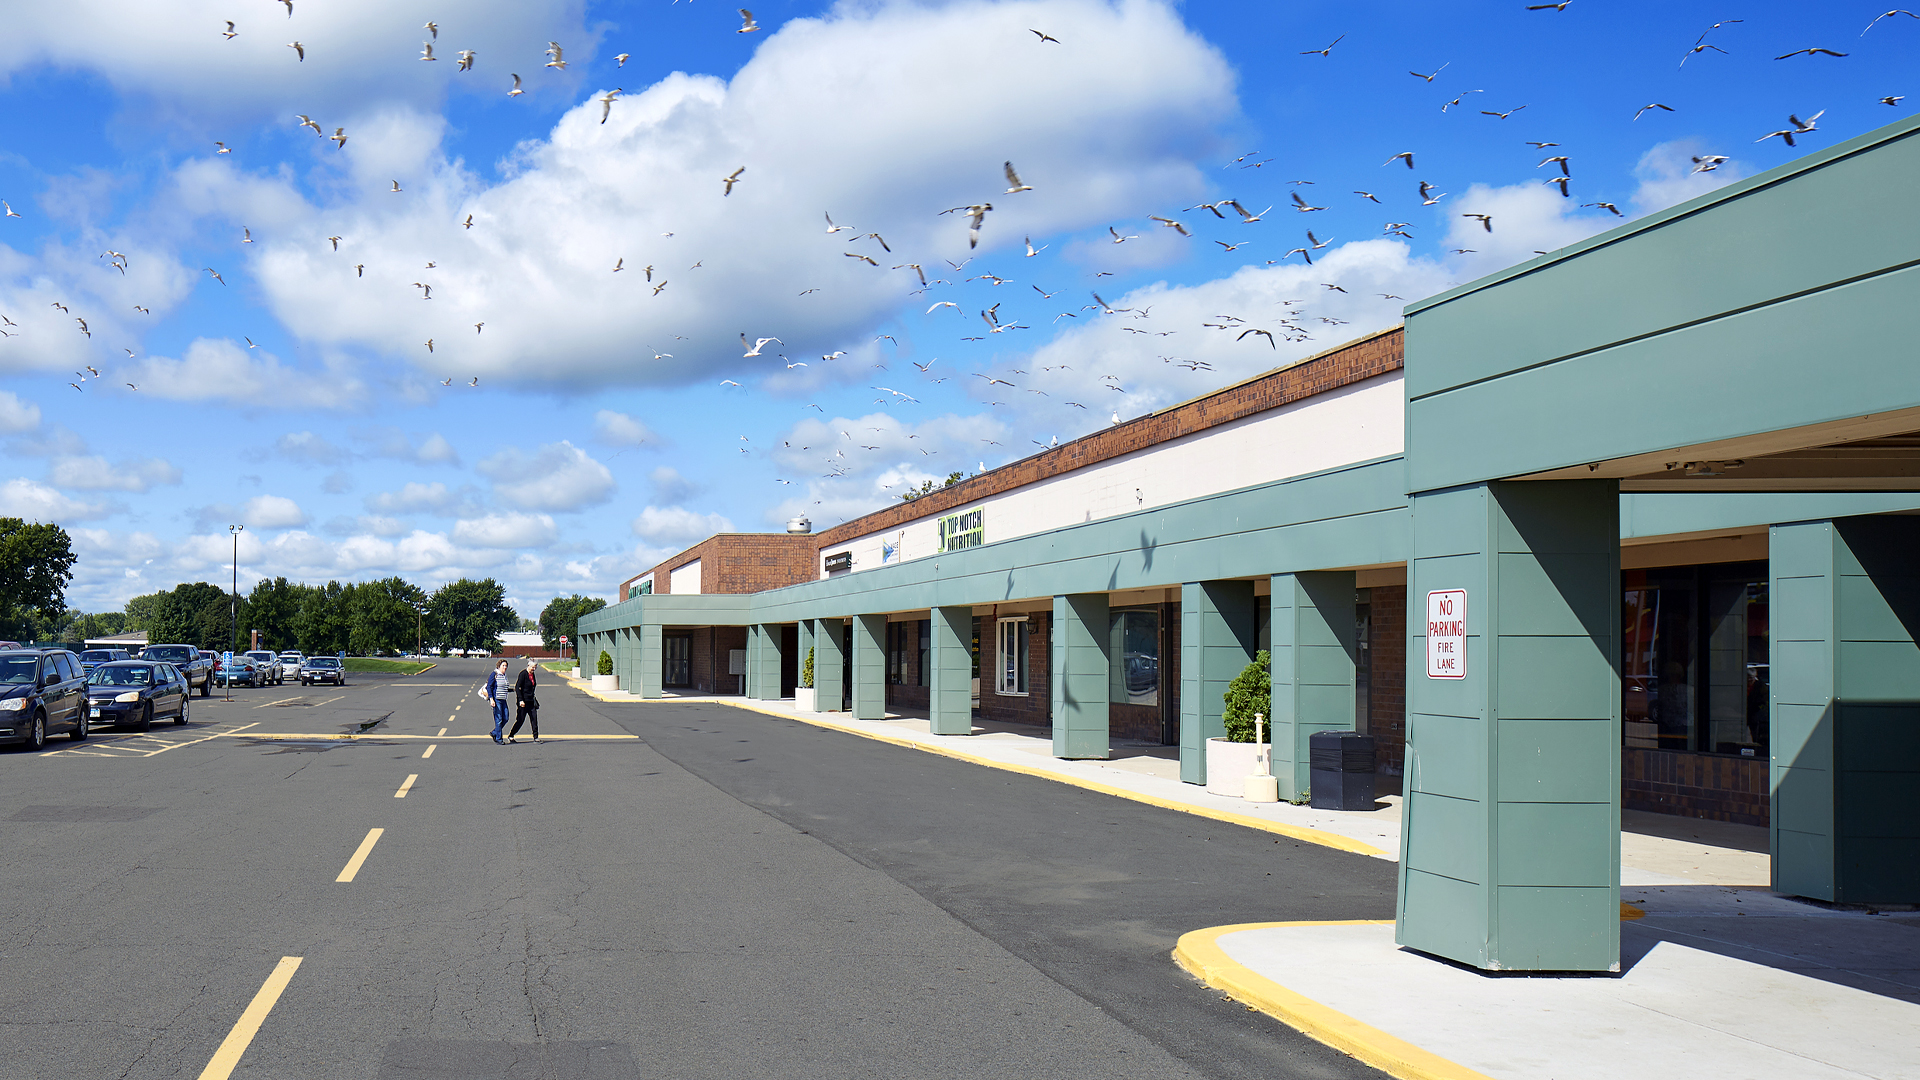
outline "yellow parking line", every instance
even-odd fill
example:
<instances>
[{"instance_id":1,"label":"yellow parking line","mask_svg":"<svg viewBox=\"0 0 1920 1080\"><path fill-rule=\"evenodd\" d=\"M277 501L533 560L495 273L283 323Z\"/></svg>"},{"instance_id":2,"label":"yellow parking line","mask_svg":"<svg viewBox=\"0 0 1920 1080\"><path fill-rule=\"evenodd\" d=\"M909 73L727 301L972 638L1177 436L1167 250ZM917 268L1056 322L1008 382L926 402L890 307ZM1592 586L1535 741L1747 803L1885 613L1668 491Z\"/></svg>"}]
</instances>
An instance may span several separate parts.
<instances>
[{"instance_id":1,"label":"yellow parking line","mask_svg":"<svg viewBox=\"0 0 1920 1080\"><path fill-rule=\"evenodd\" d=\"M456 713L449 715L447 722L450 724L454 722L457 716L457 710Z\"/></svg>"},{"instance_id":2,"label":"yellow parking line","mask_svg":"<svg viewBox=\"0 0 1920 1080\"><path fill-rule=\"evenodd\" d=\"M341 699L346 695L337 695L339 696L312 703L316 706L324 705Z\"/></svg>"},{"instance_id":3,"label":"yellow parking line","mask_svg":"<svg viewBox=\"0 0 1920 1080\"><path fill-rule=\"evenodd\" d=\"M418 774L410 774L396 792L394 798L405 798L410 789L417 779Z\"/></svg>"},{"instance_id":4,"label":"yellow parking line","mask_svg":"<svg viewBox=\"0 0 1920 1080\"><path fill-rule=\"evenodd\" d=\"M227 1080L300 965L303 957L282 957L199 1076L199 1080Z\"/></svg>"},{"instance_id":5,"label":"yellow parking line","mask_svg":"<svg viewBox=\"0 0 1920 1080\"><path fill-rule=\"evenodd\" d=\"M439 730L439 731L435 738L440 737L445 735L448 728L444 727Z\"/></svg>"},{"instance_id":6,"label":"yellow parking line","mask_svg":"<svg viewBox=\"0 0 1920 1080\"><path fill-rule=\"evenodd\" d=\"M430 758L437 747L437 743L429 745L429 746L422 755L422 759Z\"/></svg>"},{"instance_id":7,"label":"yellow parking line","mask_svg":"<svg viewBox=\"0 0 1920 1080\"><path fill-rule=\"evenodd\" d=\"M372 828L336 879L336 883L351 883L358 871L383 833L384 828Z\"/></svg>"}]
</instances>

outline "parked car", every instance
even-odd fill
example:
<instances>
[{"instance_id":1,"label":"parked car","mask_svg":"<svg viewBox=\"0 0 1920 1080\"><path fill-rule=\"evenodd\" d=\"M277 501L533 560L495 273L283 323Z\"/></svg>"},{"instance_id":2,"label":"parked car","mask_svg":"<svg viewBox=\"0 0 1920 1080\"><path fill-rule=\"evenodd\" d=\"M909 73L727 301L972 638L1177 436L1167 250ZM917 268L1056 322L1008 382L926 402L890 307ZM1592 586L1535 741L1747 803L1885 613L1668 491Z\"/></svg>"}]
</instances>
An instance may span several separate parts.
<instances>
[{"instance_id":1,"label":"parked car","mask_svg":"<svg viewBox=\"0 0 1920 1080\"><path fill-rule=\"evenodd\" d=\"M22 649L0 650L0 741L24 743L35 749L43 748L51 732L67 731L75 742L86 739L90 732L85 686L78 656L63 649Z\"/></svg>"},{"instance_id":2,"label":"parked car","mask_svg":"<svg viewBox=\"0 0 1920 1080\"><path fill-rule=\"evenodd\" d=\"M139 659L172 664L187 681L190 688L197 688L202 697L209 695L212 689L214 665L211 654L185 644L149 644L142 652Z\"/></svg>"},{"instance_id":3,"label":"parked car","mask_svg":"<svg viewBox=\"0 0 1920 1080\"><path fill-rule=\"evenodd\" d=\"M91 723L103 723L118 727L128 726L141 731L147 730L156 717L170 717L175 724L187 724L189 687L183 674L173 664L140 660L121 660L99 664L87 678L88 718Z\"/></svg>"},{"instance_id":4,"label":"parked car","mask_svg":"<svg viewBox=\"0 0 1920 1080\"><path fill-rule=\"evenodd\" d=\"M281 672L281 666L276 655L271 650L253 650L245 653L246 657L253 659L259 667L263 681L270 685L278 685L284 681Z\"/></svg>"},{"instance_id":5,"label":"parked car","mask_svg":"<svg viewBox=\"0 0 1920 1080\"><path fill-rule=\"evenodd\" d=\"M125 650L117 649L90 649L80 653L79 657L85 674L89 676L93 670L98 664L115 661L132 659L131 653Z\"/></svg>"},{"instance_id":6,"label":"parked car","mask_svg":"<svg viewBox=\"0 0 1920 1080\"><path fill-rule=\"evenodd\" d=\"M229 659L221 659L215 668L214 680L217 685L224 687L242 683L250 687L257 687L265 681L265 676L258 662L245 654L235 654Z\"/></svg>"},{"instance_id":7,"label":"parked car","mask_svg":"<svg viewBox=\"0 0 1920 1080\"><path fill-rule=\"evenodd\" d=\"M322 682L346 686L346 672L342 661L336 656L314 656L306 659L300 670L300 681L304 686Z\"/></svg>"},{"instance_id":8,"label":"parked car","mask_svg":"<svg viewBox=\"0 0 1920 1080\"><path fill-rule=\"evenodd\" d=\"M279 654L277 661L281 669L281 677L283 681L288 678L298 679L301 667L305 658L298 650L285 650Z\"/></svg>"}]
</instances>

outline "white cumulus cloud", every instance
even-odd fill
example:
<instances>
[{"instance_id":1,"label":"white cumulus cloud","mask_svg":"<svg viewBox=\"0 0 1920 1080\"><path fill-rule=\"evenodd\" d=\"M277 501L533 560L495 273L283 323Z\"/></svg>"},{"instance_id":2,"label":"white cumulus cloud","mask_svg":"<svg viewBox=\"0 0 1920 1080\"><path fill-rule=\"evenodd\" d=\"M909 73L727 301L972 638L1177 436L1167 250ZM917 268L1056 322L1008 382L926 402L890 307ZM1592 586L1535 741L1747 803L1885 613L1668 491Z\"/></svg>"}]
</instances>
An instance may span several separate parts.
<instances>
[{"instance_id":1,"label":"white cumulus cloud","mask_svg":"<svg viewBox=\"0 0 1920 1080\"><path fill-rule=\"evenodd\" d=\"M41 419L41 411L38 405L23 399L10 391L0 391L0 433L19 433L33 430L39 426Z\"/></svg>"},{"instance_id":2,"label":"white cumulus cloud","mask_svg":"<svg viewBox=\"0 0 1920 1080\"><path fill-rule=\"evenodd\" d=\"M265 529L298 527L307 524L308 517L295 501L287 497L268 494L251 497L243 505L241 511L242 520L248 527Z\"/></svg>"},{"instance_id":3,"label":"white cumulus cloud","mask_svg":"<svg viewBox=\"0 0 1920 1080\"><path fill-rule=\"evenodd\" d=\"M632 530L638 536L655 544L671 547L684 546L717 533L735 531L732 522L726 517L717 513L703 514L680 507L663 507L647 506L631 523Z\"/></svg>"},{"instance_id":4,"label":"white cumulus cloud","mask_svg":"<svg viewBox=\"0 0 1920 1080\"><path fill-rule=\"evenodd\" d=\"M634 447L644 445L654 440L654 434L643 422L627 414L607 409L597 411L595 418L595 437L606 444L625 447Z\"/></svg>"},{"instance_id":5,"label":"white cumulus cloud","mask_svg":"<svg viewBox=\"0 0 1920 1080\"><path fill-rule=\"evenodd\" d=\"M564 441L543 446L530 455L515 447L509 447L479 462L476 470L492 480L496 495L504 502L524 510L569 512L602 503L611 498L615 485L611 471L584 451Z\"/></svg>"},{"instance_id":6,"label":"white cumulus cloud","mask_svg":"<svg viewBox=\"0 0 1920 1080\"><path fill-rule=\"evenodd\" d=\"M72 499L46 485L24 478L15 478L0 484L0 515L21 518L25 520L58 524L68 520L80 520L103 517L112 512L112 507L104 503L88 503Z\"/></svg>"},{"instance_id":7,"label":"white cumulus cloud","mask_svg":"<svg viewBox=\"0 0 1920 1080\"><path fill-rule=\"evenodd\" d=\"M455 525L452 536L456 542L481 548L512 548L545 547L558 539L558 530L552 518L546 514L506 513L459 521Z\"/></svg>"},{"instance_id":8,"label":"white cumulus cloud","mask_svg":"<svg viewBox=\"0 0 1920 1080\"><path fill-rule=\"evenodd\" d=\"M181 483L182 473L180 469L164 459L154 458L126 461L113 465L101 456L58 457L51 463L48 480L56 486L72 490L145 492L156 486L175 485Z\"/></svg>"}]
</instances>

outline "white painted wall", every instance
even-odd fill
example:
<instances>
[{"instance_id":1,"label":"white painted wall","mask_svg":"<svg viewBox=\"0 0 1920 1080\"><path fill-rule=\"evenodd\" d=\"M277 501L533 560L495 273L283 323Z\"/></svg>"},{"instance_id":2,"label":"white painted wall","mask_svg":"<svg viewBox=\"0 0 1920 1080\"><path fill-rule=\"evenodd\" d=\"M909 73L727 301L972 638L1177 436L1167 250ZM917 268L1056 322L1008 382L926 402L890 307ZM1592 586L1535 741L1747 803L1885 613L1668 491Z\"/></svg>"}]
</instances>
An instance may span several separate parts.
<instances>
[{"instance_id":1,"label":"white painted wall","mask_svg":"<svg viewBox=\"0 0 1920 1080\"><path fill-rule=\"evenodd\" d=\"M673 570L669 574L669 593L675 595L699 594L701 590L701 560L697 559L681 567Z\"/></svg>"},{"instance_id":2,"label":"white painted wall","mask_svg":"<svg viewBox=\"0 0 1920 1080\"><path fill-rule=\"evenodd\" d=\"M1400 453L1404 447L1404 400L1402 372L1395 371L1297 402L954 508L948 514L980 506L985 509L985 542L995 542ZM854 554L853 574L882 566L883 543L898 545L899 553L884 565L937 553L937 514L823 550L822 557L848 550ZM673 592L680 592L676 570Z\"/></svg>"}]
</instances>

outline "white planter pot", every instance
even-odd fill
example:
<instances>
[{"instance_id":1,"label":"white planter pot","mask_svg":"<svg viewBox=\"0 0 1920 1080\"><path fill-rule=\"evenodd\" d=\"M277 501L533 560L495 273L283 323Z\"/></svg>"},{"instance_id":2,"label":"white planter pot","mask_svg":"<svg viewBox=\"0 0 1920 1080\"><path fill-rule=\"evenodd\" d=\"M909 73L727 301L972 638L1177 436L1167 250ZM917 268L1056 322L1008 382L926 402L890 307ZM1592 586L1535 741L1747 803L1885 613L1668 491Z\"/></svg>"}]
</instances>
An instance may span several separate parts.
<instances>
[{"instance_id":1,"label":"white planter pot","mask_svg":"<svg viewBox=\"0 0 1920 1080\"><path fill-rule=\"evenodd\" d=\"M1265 758L1268 748L1266 744L1230 742L1222 736L1207 740L1206 749L1207 780L1206 789L1210 794L1240 798L1245 795L1245 778L1256 771Z\"/></svg>"},{"instance_id":2,"label":"white planter pot","mask_svg":"<svg viewBox=\"0 0 1920 1080\"><path fill-rule=\"evenodd\" d=\"M617 691L619 688L617 675L602 675L596 674L592 676L591 689L597 692L608 692Z\"/></svg>"},{"instance_id":3,"label":"white planter pot","mask_svg":"<svg viewBox=\"0 0 1920 1080\"><path fill-rule=\"evenodd\" d=\"M794 690L795 707L798 711L809 712L815 711L815 701L816 689L811 687L801 687Z\"/></svg>"},{"instance_id":4,"label":"white planter pot","mask_svg":"<svg viewBox=\"0 0 1920 1080\"><path fill-rule=\"evenodd\" d=\"M580 668L576 665L567 676L575 680L582 678Z\"/></svg>"}]
</instances>

